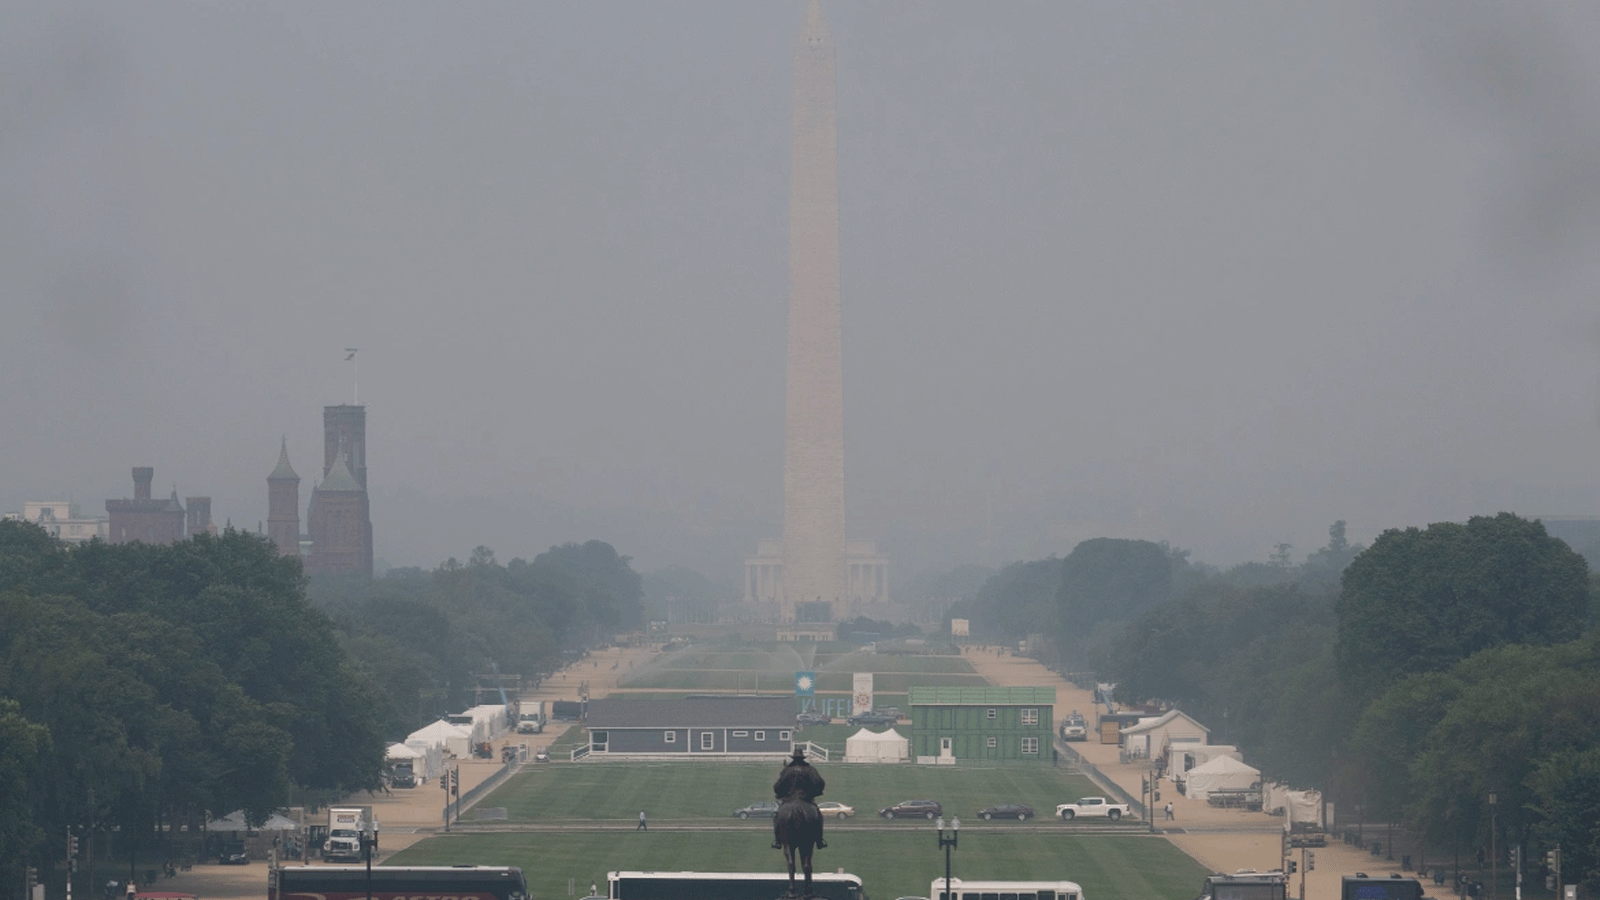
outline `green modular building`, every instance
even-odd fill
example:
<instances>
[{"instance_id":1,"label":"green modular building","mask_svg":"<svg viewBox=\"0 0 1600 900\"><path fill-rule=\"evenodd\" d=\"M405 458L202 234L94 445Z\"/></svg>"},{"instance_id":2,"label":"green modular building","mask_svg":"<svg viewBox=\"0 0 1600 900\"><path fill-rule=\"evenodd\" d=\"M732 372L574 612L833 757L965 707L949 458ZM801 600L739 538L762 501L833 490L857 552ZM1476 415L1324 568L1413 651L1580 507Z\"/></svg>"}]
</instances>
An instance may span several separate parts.
<instances>
[{"instance_id":1,"label":"green modular building","mask_svg":"<svg viewBox=\"0 0 1600 900\"><path fill-rule=\"evenodd\" d=\"M1034 762L1050 765L1053 761L1053 721L1054 687L913 687L908 688L912 722L910 752L918 764L952 764L964 760Z\"/></svg>"}]
</instances>

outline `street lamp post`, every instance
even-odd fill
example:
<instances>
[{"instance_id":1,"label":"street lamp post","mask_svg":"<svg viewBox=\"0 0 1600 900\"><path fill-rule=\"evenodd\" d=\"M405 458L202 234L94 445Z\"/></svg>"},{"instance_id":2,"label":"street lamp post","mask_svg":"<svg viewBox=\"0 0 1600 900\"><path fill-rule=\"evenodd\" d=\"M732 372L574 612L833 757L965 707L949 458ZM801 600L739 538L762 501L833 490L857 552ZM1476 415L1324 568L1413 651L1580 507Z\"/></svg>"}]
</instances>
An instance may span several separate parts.
<instances>
[{"instance_id":1,"label":"street lamp post","mask_svg":"<svg viewBox=\"0 0 1600 900\"><path fill-rule=\"evenodd\" d=\"M1488 802L1491 814L1491 870L1492 876L1490 894L1491 900L1498 897L1498 868L1496 830L1496 812L1497 796L1496 792L1492 791L1488 795Z\"/></svg>"},{"instance_id":2,"label":"street lamp post","mask_svg":"<svg viewBox=\"0 0 1600 900\"><path fill-rule=\"evenodd\" d=\"M940 900L951 900L951 851L958 846L959 828L959 818L953 817L951 823L951 834L947 839L944 834L945 822L941 815L936 822L936 828L938 832L938 846L944 850L946 859L945 888L944 897Z\"/></svg>"},{"instance_id":3,"label":"street lamp post","mask_svg":"<svg viewBox=\"0 0 1600 900\"><path fill-rule=\"evenodd\" d=\"M366 869L366 888L367 900L372 900L372 884L371 879L373 850L378 846L379 823L374 821L370 823L370 828L364 826L360 834L360 843L364 854Z\"/></svg>"}]
</instances>

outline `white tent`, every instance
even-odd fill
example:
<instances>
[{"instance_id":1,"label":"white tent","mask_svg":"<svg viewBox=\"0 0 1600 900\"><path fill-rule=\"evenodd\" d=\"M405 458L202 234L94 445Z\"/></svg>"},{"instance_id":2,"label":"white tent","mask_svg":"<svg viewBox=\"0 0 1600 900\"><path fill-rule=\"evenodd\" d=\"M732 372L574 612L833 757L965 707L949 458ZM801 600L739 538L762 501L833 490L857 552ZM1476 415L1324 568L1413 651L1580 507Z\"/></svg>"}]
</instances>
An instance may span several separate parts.
<instances>
[{"instance_id":1,"label":"white tent","mask_svg":"<svg viewBox=\"0 0 1600 900\"><path fill-rule=\"evenodd\" d=\"M468 730L441 719L408 735L405 743L417 750L418 743L439 745L448 753L458 757L467 757L470 751Z\"/></svg>"},{"instance_id":2,"label":"white tent","mask_svg":"<svg viewBox=\"0 0 1600 900\"><path fill-rule=\"evenodd\" d=\"M882 733L874 733L864 728L847 738L845 762L903 762L909 758L909 741L891 728Z\"/></svg>"},{"instance_id":3,"label":"white tent","mask_svg":"<svg viewBox=\"0 0 1600 900\"><path fill-rule=\"evenodd\" d=\"M389 744L386 754L386 758L390 760L399 760L416 759L421 757L425 754L417 750L413 749L402 743Z\"/></svg>"},{"instance_id":4,"label":"white tent","mask_svg":"<svg viewBox=\"0 0 1600 900\"><path fill-rule=\"evenodd\" d=\"M1260 784L1260 771L1228 756L1219 756L1202 765L1186 772L1186 794L1190 799L1206 800L1213 791L1247 790Z\"/></svg>"},{"instance_id":5,"label":"white tent","mask_svg":"<svg viewBox=\"0 0 1600 900\"><path fill-rule=\"evenodd\" d=\"M270 814L266 822L256 828L250 828L245 821L245 814L243 810L238 810L226 816L210 820L207 824L207 830L215 832L269 831L289 831L298 830L298 823L277 813Z\"/></svg>"},{"instance_id":6,"label":"white tent","mask_svg":"<svg viewBox=\"0 0 1600 900\"><path fill-rule=\"evenodd\" d=\"M1167 773L1173 778L1182 777L1189 771L1205 764L1216 757L1225 756L1242 761L1242 753L1234 745L1182 744L1175 744L1168 747L1168 758Z\"/></svg>"}]
</instances>

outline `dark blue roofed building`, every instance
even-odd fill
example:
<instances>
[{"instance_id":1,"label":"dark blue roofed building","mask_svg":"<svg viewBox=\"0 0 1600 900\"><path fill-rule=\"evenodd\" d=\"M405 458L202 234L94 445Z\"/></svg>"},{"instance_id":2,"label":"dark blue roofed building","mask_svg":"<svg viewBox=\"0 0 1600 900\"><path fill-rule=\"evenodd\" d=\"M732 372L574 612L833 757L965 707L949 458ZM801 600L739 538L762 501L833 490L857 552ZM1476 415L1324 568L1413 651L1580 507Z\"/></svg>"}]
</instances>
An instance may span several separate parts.
<instances>
[{"instance_id":1,"label":"dark blue roofed building","mask_svg":"<svg viewBox=\"0 0 1600 900\"><path fill-rule=\"evenodd\" d=\"M731 756L787 755L791 752L796 705L792 697L707 697L676 699L598 699L589 701L586 723L589 734L589 753L598 757L639 756L670 756L719 758Z\"/></svg>"}]
</instances>

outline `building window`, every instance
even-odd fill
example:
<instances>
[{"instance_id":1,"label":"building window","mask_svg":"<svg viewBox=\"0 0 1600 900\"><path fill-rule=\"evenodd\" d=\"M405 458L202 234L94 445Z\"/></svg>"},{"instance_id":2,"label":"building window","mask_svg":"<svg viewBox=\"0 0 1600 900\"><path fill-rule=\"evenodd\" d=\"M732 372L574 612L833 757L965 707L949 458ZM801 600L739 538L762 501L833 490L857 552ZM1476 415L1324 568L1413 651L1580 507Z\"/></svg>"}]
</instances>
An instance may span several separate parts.
<instances>
[{"instance_id":1,"label":"building window","mask_svg":"<svg viewBox=\"0 0 1600 900\"><path fill-rule=\"evenodd\" d=\"M1034 737L1021 738L1021 753L1025 755L1036 755L1038 752L1038 738Z\"/></svg>"},{"instance_id":2,"label":"building window","mask_svg":"<svg viewBox=\"0 0 1600 900\"><path fill-rule=\"evenodd\" d=\"M791 741L791 733L788 731L779 731L779 740L784 742Z\"/></svg>"},{"instance_id":3,"label":"building window","mask_svg":"<svg viewBox=\"0 0 1600 900\"><path fill-rule=\"evenodd\" d=\"M597 752L604 752L608 750L608 731L595 731L591 733L591 749Z\"/></svg>"},{"instance_id":4,"label":"building window","mask_svg":"<svg viewBox=\"0 0 1600 900\"><path fill-rule=\"evenodd\" d=\"M749 736L749 731L737 730L732 732L732 736L736 738L743 738Z\"/></svg>"},{"instance_id":5,"label":"building window","mask_svg":"<svg viewBox=\"0 0 1600 900\"><path fill-rule=\"evenodd\" d=\"M1039 711L1036 709L1023 709L1021 712L1021 724L1026 726L1031 725L1035 726L1039 724Z\"/></svg>"},{"instance_id":6,"label":"building window","mask_svg":"<svg viewBox=\"0 0 1600 900\"><path fill-rule=\"evenodd\" d=\"M766 740L764 731L756 731L754 734L754 740L759 742L763 742Z\"/></svg>"},{"instance_id":7,"label":"building window","mask_svg":"<svg viewBox=\"0 0 1600 900\"><path fill-rule=\"evenodd\" d=\"M987 711L987 719L993 720L997 718L997 711L993 708L989 708Z\"/></svg>"},{"instance_id":8,"label":"building window","mask_svg":"<svg viewBox=\"0 0 1600 900\"><path fill-rule=\"evenodd\" d=\"M701 733L700 750L715 750L715 733L710 731L706 731Z\"/></svg>"},{"instance_id":9,"label":"building window","mask_svg":"<svg viewBox=\"0 0 1600 900\"><path fill-rule=\"evenodd\" d=\"M676 732L671 730L664 732L664 743L672 744L676 742Z\"/></svg>"},{"instance_id":10,"label":"building window","mask_svg":"<svg viewBox=\"0 0 1600 900\"><path fill-rule=\"evenodd\" d=\"M995 749L997 746L997 738L992 736L987 738L987 747L990 749Z\"/></svg>"}]
</instances>

